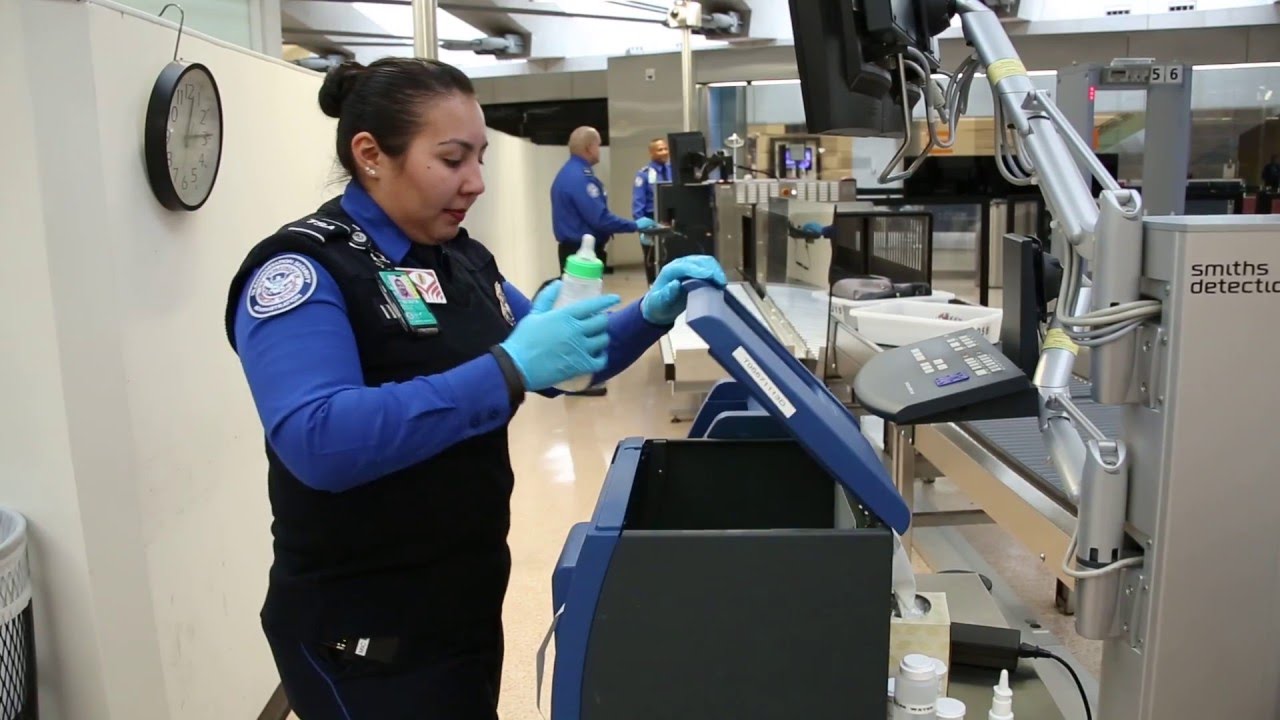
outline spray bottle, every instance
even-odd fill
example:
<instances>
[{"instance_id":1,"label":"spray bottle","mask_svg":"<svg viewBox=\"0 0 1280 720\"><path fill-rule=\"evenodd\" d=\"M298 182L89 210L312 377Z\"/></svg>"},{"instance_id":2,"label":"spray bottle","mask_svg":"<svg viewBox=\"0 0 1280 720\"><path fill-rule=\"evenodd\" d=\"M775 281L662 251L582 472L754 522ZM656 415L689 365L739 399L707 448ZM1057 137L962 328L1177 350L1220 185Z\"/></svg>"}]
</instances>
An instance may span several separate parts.
<instances>
[{"instance_id":1,"label":"spray bottle","mask_svg":"<svg viewBox=\"0 0 1280 720\"><path fill-rule=\"evenodd\" d=\"M988 720L1014 720L1014 715L1012 709L1012 692L1009 686L1008 670L1002 670L999 685L993 687L993 694L992 705L989 713Z\"/></svg>"},{"instance_id":2,"label":"spray bottle","mask_svg":"<svg viewBox=\"0 0 1280 720\"><path fill-rule=\"evenodd\" d=\"M581 245L578 251L566 259L562 277L562 284L553 308L558 308L584 300L600 296L603 290L603 279L604 269L603 262L595 255L595 237L586 233L582 238ZM579 392L591 386L591 375L582 375L566 381L556 386L560 390L566 392Z\"/></svg>"}]
</instances>

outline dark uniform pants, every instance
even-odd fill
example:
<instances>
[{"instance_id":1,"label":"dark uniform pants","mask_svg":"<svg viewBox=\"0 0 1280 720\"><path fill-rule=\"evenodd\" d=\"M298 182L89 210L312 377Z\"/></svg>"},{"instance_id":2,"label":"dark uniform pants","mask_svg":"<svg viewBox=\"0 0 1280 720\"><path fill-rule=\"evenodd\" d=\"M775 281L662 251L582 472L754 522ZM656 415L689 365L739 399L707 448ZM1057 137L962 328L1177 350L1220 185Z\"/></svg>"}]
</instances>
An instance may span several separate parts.
<instances>
[{"instance_id":1,"label":"dark uniform pants","mask_svg":"<svg viewBox=\"0 0 1280 720\"><path fill-rule=\"evenodd\" d=\"M346 659L341 652L318 643L302 642L268 634L268 638L287 698L294 713L301 720L496 720L503 652L502 636L499 630L495 646L444 657L431 657L432 653L415 653L420 656L387 665L357 658Z\"/></svg>"},{"instance_id":2,"label":"dark uniform pants","mask_svg":"<svg viewBox=\"0 0 1280 720\"><path fill-rule=\"evenodd\" d=\"M645 274L648 283L651 287L656 280L657 270L657 252L656 239L650 238L649 244L642 244L643 259Z\"/></svg>"},{"instance_id":3,"label":"dark uniform pants","mask_svg":"<svg viewBox=\"0 0 1280 720\"><path fill-rule=\"evenodd\" d=\"M559 270L563 270L565 262L568 257L576 253L581 248L581 240L569 242L557 242L559 263ZM606 245L597 244L595 248L595 253L600 260L605 268L609 267L607 259L607 254Z\"/></svg>"}]
</instances>

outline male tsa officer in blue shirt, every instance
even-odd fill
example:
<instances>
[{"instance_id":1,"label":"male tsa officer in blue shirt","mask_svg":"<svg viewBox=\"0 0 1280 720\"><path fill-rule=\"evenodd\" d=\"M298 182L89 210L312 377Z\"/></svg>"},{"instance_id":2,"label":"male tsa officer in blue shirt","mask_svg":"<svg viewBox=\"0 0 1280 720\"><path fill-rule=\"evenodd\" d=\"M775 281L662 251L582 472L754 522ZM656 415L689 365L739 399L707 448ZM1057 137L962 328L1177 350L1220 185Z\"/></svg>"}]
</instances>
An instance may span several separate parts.
<instances>
[{"instance_id":1,"label":"male tsa officer in blue shirt","mask_svg":"<svg viewBox=\"0 0 1280 720\"><path fill-rule=\"evenodd\" d=\"M342 195L255 245L230 284L226 312L228 337L239 356L265 435L274 553L261 620L288 701L300 720L496 720L503 653L502 609L512 561L507 543L513 482L507 427L528 391L551 395L553 386L586 373L600 381L626 368L669 329L686 304L682 281L698 278L723 286L724 276L712 258L684 258L668 266L642 300L608 315L603 311L619 301L611 295L552 310L560 286L555 282L531 301L504 278L493 255L460 226L482 191L486 124L469 78L452 66L428 60L391 57L366 66L350 61L329 72L320 91L320 108L337 121L337 155L352 179Z\"/></svg>"},{"instance_id":2,"label":"male tsa officer in blue shirt","mask_svg":"<svg viewBox=\"0 0 1280 720\"><path fill-rule=\"evenodd\" d=\"M584 125L572 131L569 142L570 157L555 178L550 193L554 236L558 245L559 267L563 267L565 260L579 249L583 235L590 234L595 237L596 254L605 265L607 273L612 271L607 260L606 245L613 234L632 233L657 227L657 223L649 217L633 221L615 215L609 210L604 186L592 169L600 161L601 137L596 129Z\"/></svg>"},{"instance_id":3,"label":"male tsa officer in blue shirt","mask_svg":"<svg viewBox=\"0 0 1280 720\"><path fill-rule=\"evenodd\" d=\"M664 139L656 138L649 143L650 162L638 171L634 180L632 210L634 219L638 221L644 218L655 220L655 204L656 186L660 183L668 183L672 180L668 145ZM641 232L640 237L644 258L644 264L647 281L651 284L655 281L657 268L654 243L654 239L651 235Z\"/></svg>"}]
</instances>

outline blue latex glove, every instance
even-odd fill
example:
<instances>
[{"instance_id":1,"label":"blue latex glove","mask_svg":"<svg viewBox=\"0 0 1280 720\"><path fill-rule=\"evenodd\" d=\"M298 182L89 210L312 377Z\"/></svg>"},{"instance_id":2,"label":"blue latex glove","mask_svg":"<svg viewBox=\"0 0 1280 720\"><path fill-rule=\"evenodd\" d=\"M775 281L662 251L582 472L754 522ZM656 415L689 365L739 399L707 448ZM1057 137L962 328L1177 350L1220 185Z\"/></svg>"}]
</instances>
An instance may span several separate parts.
<instances>
[{"instance_id":1,"label":"blue latex glove","mask_svg":"<svg viewBox=\"0 0 1280 720\"><path fill-rule=\"evenodd\" d=\"M537 391L546 389L580 375L594 375L604 370L607 364L608 333L608 315L603 312L621 301L617 295L604 295L552 310L562 283L557 280L546 287L534 299L529 313L517 324L508 338L501 345L519 369L527 391Z\"/></svg>"},{"instance_id":2,"label":"blue latex glove","mask_svg":"<svg viewBox=\"0 0 1280 720\"><path fill-rule=\"evenodd\" d=\"M801 228L803 232L809 235L817 237L829 237L828 228L817 222L809 222L804 224Z\"/></svg>"},{"instance_id":3,"label":"blue latex glove","mask_svg":"<svg viewBox=\"0 0 1280 720\"><path fill-rule=\"evenodd\" d=\"M718 287L724 287L727 283L724 272L716 260L709 256L684 256L672 261L663 267L651 288L641 301L642 316L649 322L658 325L670 325L685 310L687 298L683 284L685 280L697 279L707 281Z\"/></svg>"},{"instance_id":4,"label":"blue latex glove","mask_svg":"<svg viewBox=\"0 0 1280 720\"><path fill-rule=\"evenodd\" d=\"M635 221L639 231L644 231L651 230L659 226L653 219L647 217L643 217Z\"/></svg>"}]
</instances>

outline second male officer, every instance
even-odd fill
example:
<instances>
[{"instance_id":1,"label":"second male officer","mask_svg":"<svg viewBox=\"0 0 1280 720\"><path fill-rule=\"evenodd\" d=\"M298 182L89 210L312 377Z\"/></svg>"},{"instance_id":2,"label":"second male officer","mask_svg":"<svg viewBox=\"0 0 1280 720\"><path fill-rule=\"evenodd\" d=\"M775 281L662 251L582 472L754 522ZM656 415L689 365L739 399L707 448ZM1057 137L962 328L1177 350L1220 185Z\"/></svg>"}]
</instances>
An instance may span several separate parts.
<instances>
[{"instance_id":1,"label":"second male officer","mask_svg":"<svg viewBox=\"0 0 1280 720\"><path fill-rule=\"evenodd\" d=\"M658 224L648 217L636 222L616 216L609 210L604 186L592 169L600 160L601 138L597 130L583 125L572 132L569 141L570 157L557 175L551 187L551 202L553 229L558 246L559 267L563 267L565 260L579 249L583 234L594 235L596 252L609 273L606 246L611 236L618 233L630 233L653 228Z\"/></svg>"},{"instance_id":2,"label":"second male officer","mask_svg":"<svg viewBox=\"0 0 1280 720\"><path fill-rule=\"evenodd\" d=\"M643 218L655 219L655 197L657 184L671 182L671 172L667 142L660 138L654 138L649 144L650 162L640 169L635 176L632 203L633 218L638 221ZM656 254L652 236L641 232L640 239L644 256L645 273L648 283L652 285L656 277Z\"/></svg>"}]
</instances>

